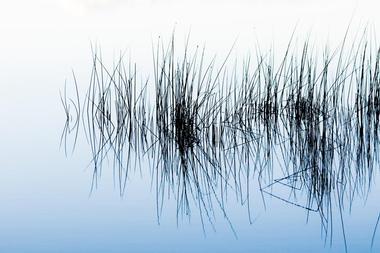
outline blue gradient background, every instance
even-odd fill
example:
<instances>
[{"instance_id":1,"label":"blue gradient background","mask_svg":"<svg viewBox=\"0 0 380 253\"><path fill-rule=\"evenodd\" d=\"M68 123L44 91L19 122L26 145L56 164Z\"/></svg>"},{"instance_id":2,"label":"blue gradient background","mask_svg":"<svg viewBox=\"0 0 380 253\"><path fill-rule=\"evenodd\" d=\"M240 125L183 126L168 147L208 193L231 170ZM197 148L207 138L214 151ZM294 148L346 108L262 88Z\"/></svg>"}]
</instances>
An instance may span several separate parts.
<instances>
[{"instance_id":1,"label":"blue gradient background","mask_svg":"<svg viewBox=\"0 0 380 253\"><path fill-rule=\"evenodd\" d=\"M206 224L206 235L202 230L198 213L194 209L190 221L185 218L177 225L175 199L167 200L159 225L157 220L155 192L151 187L151 177L149 169L140 173L131 174L126 195L121 198L112 180L112 168L105 166L99 187L90 195L91 178L90 153L82 135L75 153L66 158L63 151L59 149L59 140L65 117L59 101L59 91L70 76L73 67L83 92L88 81L91 57L90 42L96 42L102 46L105 56L112 61L112 57L125 49L138 64L142 80L146 78L151 68L151 42L159 35L169 37L174 26L180 39L184 39L191 28L194 43L205 43L212 53L224 54L238 37L236 57L254 49L254 44L258 38L263 45L274 44L279 48L285 46L294 27L298 22L297 34L301 35L311 30L316 43L329 41L333 47L341 39L352 16L352 28L360 27L368 22L369 27L380 27L379 19L375 12L376 3L371 1L336 1L228 1L180 2L162 1L99 1L94 5L84 1L1 1L0 16L0 118L0 252L233 252L345 252L339 220L334 220L333 245L325 244L321 234L320 221L318 215L311 215L307 223L305 211L268 197L266 211L257 192L251 196L253 203L252 213L256 220L251 226L248 221L247 210L231 198L227 210L238 236L236 240L221 212L217 213L216 231ZM366 202L359 198L354 203L351 214L347 211L344 215L349 252L369 252L372 233L380 207L378 197L380 193L379 185L376 181ZM380 233L377 233L373 252L380 252Z\"/></svg>"}]
</instances>

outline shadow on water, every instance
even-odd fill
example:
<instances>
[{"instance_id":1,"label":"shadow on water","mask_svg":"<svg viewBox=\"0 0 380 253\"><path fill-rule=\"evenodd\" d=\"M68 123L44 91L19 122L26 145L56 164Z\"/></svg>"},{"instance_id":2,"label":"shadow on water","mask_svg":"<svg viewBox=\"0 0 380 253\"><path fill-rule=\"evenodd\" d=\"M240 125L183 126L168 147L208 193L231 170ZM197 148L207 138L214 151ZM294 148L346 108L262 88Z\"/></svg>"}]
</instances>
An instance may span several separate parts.
<instances>
[{"instance_id":1,"label":"shadow on water","mask_svg":"<svg viewBox=\"0 0 380 253\"><path fill-rule=\"evenodd\" d=\"M154 81L137 82L136 66L122 56L110 67L106 67L97 47L92 49L92 71L89 85L84 99L80 101L75 76L76 98L72 99L66 97L66 88L61 97L66 116L66 122L61 141L65 147L70 131L75 133L75 147L80 122L92 151L93 183L94 188L100 176L104 159L112 158L115 178L122 196L125 192L127 179L130 170L141 169L143 163L149 163L156 192L158 221L162 212L164 201L171 195L177 200L177 216L190 216L192 206L196 206L201 218L204 230L207 223L213 227L216 220L215 213L218 209L235 231L226 211L227 196L234 195L240 204L248 207L248 220L252 223L251 186L257 183L264 206L268 196L305 210L308 215L315 213L319 215L326 239L332 240L332 222L334 210L338 210L340 225L347 250L343 212L350 209L355 198L366 198L371 188L379 163L380 81L380 49L375 46L363 35L361 39L349 44L345 38L339 47L331 52L327 47L319 53L307 40L300 51L290 42L282 58L276 60L272 52L264 54L257 48L257 55L247 57L240 67L227 67L232 49L219 65L215 57L207 62L204 48L197 47L191 50L187 43L182 51L177 51L174 36L167 45L159 41L153 49ZM278 185L287 188L287 194L275 192ZM377 219L372 240L373 245L378 223ZM70 111L70 106L74 107L75 112Z\"/></svg>"}]
</instances>

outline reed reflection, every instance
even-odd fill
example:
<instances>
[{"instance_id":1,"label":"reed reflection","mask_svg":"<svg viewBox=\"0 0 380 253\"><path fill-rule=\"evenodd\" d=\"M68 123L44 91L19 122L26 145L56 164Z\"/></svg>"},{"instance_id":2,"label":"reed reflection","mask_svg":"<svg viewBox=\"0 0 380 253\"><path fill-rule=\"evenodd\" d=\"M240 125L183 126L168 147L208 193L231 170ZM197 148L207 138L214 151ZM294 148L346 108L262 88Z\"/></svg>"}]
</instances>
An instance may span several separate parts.
<instances>
[{"instance_id":1,"label":"reed reflection","mask_svg":"<svg viewBox=\"0 0 380 253\"><path fill-rule=\"evenodd\" d=\"M380 49L364 38L350 43L344 39L340 47L332 51L326 46L321 54L307 40L300 51L291 41L281 58L271 52L262 53L257 46L257 55L248 57L240 64L230 64L232 49L222 61L205 59L205 48L185 46L182 51L178 49L173 36L169 44L158 42L153 50L154 80L138 81L137 66L122 56L111 66L105 66L99 49L93 48L92 72L87 92L81 102L77 93L75 100L63 95L62 100L67 119L62 138L65 144L70 132L81 124L92 152L93 180L95 186L100 176L104 159L112 158L115 180L119 184L120 194L124 194L130 169L146 169L144 165L149 164L156 192L157 214L159 220L166 198L173 197L177 200L177 216L190 216L192 208L196 207L204 226L208 223L213 227L216 221L215 212L220 211L234 232L233 225L225 207L230 195L234 195L240 204L247 207L249 222L255 207L251 205L252 185L257 183L264 206L269 196L303 209L309 214L315 212L319 215L326 238L332 237L332 225L334 210L338 210L341 229L345 238L345 228L342 214L356 198L367 198L379 166L380 78L379 73ZM69 103L75 107L75 116L70 116ZM78 118L72 127L68 127L70 117ZM282 190L275 191L280 185Z\"/></svg>"}]
</instances>

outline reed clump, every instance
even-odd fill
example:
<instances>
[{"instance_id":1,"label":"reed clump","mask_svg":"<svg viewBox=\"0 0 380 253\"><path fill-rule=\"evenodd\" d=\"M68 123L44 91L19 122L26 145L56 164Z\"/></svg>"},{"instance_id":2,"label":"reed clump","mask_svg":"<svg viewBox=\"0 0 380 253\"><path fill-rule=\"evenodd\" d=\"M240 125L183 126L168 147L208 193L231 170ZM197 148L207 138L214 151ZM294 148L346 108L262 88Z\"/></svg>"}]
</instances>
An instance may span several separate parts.
<instances>
[{"instance_id":1,"label":"reed clump","mask_svg":"<svg viewBox=\"0 0 380 253\"><path fill-rule=\"evenodd\" d=\"M166 194L172 193L178 201L178 213L189 215L192 204L199 208L201 215L213 224L213 207L218 206L226 218L227 192L232 192L242 204L250 206L250 181L257 180L264 200L266 194L320 215L324 230L328 233L331 219L332 199L336 197L339 208L343 209L343 201L353 201L353 196L369 192L378 165L380 105L380 48L369 47L369 42L364 39L350 43L344 39L340 47L330 54L327 46L320 56L306 40L299 56L290 42L282 58L277 62L272 54L258 54L255 62L249 56L238 70L236 63L232 69L228 64L231 51L219 65L214 58L209 61L205 60L205 50L198 47L191 51L187 41L183 51L176 51L174 35L168 46L159 43L153 51L154 81L137 82L135 64L125 64L122 57L110 68L106 67L97 51L93 50L93 69L90 83L84 101L70 100L81 114L83 127L91 147L94 175L98 175L103 160L112 153L121 192L124 188L129 168L138 166L143 158L148 160L156 182L157 202L157 212L160 213ZM271 190L277 184L288 186L292 196L303 195L306 200L302 205L297 198L281 197ZM61 100L68 115L66 96ZM153 96L147 95L147 90L152 88Z\"/></svg>"}]
</instances>

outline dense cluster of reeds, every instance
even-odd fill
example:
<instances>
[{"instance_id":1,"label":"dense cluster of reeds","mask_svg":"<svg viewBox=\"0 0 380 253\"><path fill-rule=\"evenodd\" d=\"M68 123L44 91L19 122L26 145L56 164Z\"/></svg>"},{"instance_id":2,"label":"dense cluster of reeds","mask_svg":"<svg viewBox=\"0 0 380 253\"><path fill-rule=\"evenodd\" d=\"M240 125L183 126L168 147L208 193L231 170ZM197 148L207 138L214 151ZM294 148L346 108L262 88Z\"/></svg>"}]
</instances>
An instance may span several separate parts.
<instances>
[{"instance_id":1,"label":"dense cluster of reeds","mask_svg":"<svg viewBox=\"0 0 380 253\"><path fill-rule=\"evenodd\" d=\"M121 194L124 190L129 168L137 168L143 160L148 161L155 179L159 214L166 194L172 193L178 201L178 214L189 214L191 205L197 205L201 215L213 224L213 206L218 206L228 220L224 206L227 198L227 192L232 191L250 210L250 183L257 179L263 198L267 194L292 204L320 214L323 226L327 234L332 214L332 198L336 199L340 210L358 194L366 194L369 190L378 164L380 108L380 49L363 39L351 44L344 40L339 48L330 53L327 47L321 54L306 42L300 52L289 43L283 58L277 59L270 53L247 58L242 64L242 68L230 68L228 62L231 51L219 65L214 58L209 61L205 58L205 50L197 47L192 52L187 44L182 52L177 52L173 38L167 47L160 42L154 50L154 81L138 82L135 64L125 64L122 56L113 67L104 66L102 59L97 50L93 50L93 63L90 83L84 100L74 99L69 101L64 95L62 101L69 122L70 115L67 104L74 103L78 125L80 116L91 149L95 183L98 177L103 159L112 155ZM304 204L298 203L294 197L284 198L277 195L272 189L275 184L286 185L293 194L306 194L307 200ZM72 128L65 127L64 137Z\"/></svg>"}]
</instances>

